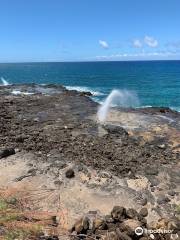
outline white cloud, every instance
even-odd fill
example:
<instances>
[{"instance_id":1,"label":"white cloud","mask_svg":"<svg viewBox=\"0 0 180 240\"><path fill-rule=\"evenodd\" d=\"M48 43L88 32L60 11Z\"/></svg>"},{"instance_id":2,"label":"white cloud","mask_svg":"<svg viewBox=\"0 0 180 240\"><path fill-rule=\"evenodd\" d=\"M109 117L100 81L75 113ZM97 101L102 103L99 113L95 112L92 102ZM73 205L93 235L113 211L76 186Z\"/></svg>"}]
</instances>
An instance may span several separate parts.
<instances>
[{"instance_id":1,"label":"white cloud","mask_svg":"<svg viewBox=\"0 0 180 240\"><path fill-rule=\"evenodd\" d=\"M135 53L127 53L107 55L100 56L96 56L96 59L99 60L113 60L130 59L143 59L157 57L164 58L169 57L176 56L176 53L168 51L159 51L151 52L147 52L141 51L143 52Z\"/></svg>"},{"instance_id":2,"label":"white cloud","mask_svg":"<svg viewBox=\"0 0 180 240\"><path fill-rule=\"evenodd\" d=\"M133 46L137 48L141 48L143 44L142 43L139 39L135 39L133 42Z\"/></svg>"},{"instance_id":3,"label":"white cloud","mask_svg":"<svg viewBox=\"0 0 180 240\"><path fill-rule=\"evenodd\" d=\"M109 46L107 42L102 40L99 40L99 43L102 48L107 49L109 48Z\"/></svg>"},{"instance_id":4,"label":"white cloud","mask_svg":"<svg viewBox=\"0 0 180 240\"><path fill-rule=\"evenodd\" d=\"M158 46L158 41L154 38L149 36L145 36L144 39L145 45L146 43L149 47L153 47L154 48Z\"/></svg>"}]
</instances>

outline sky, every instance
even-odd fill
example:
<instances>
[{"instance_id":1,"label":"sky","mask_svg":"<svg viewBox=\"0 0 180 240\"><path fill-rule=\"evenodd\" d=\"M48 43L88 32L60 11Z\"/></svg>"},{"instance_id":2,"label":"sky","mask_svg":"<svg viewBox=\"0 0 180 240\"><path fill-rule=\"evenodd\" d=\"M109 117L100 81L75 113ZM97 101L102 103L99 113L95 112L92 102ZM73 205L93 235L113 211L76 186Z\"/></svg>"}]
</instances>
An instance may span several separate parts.
<instances>
[{"instance_id":1,"label":"sky","mask_svg":"<svg viewBox=\"0 0 180 240\"><path fill-rule=\"evenodd\" d=\"M153 0L149 1L143 0L28 0L0 0L0 62L65 61L110 61L143 60L163 60L180 59L180 0Z\"/></svg>"}]
</instances>

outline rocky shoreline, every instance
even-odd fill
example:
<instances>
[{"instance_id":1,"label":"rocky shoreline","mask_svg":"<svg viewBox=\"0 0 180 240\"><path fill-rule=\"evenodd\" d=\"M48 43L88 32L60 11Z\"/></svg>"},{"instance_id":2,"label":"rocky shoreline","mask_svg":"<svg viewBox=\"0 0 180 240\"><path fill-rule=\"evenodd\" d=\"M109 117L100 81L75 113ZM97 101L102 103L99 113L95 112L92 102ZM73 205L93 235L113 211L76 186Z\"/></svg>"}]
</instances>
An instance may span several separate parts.
<instances>
[{"instance_id":1,"label":"rocky shoreline","mask_svg":"<svg viewBox=\"0 0 180 240\"><path fill-rule=\"evenodd\" d=\"M68 212L65 225L61 220L58 227L70 229L75 221L89 211L99 211L104 216L110 212L114 205L129 209L141 210L144 205L148 209L147 225L155 219L156 223L160 219L171 219L176 227L179 217L180 195L180 179L179 172L180 168L179 157L179 131L180 114L169 109L163 108L133 109L114 109L110 112L106 123L100 125L96 115L99 105L91 100L90 93L70 91L61 86L53 85L42 86L31 84L29 85L13 85L0 88L0 126L1 130L0 139L0 175L1 181L0 188L25 188L27 192L33 189L41 191L45 188L57 189L62 203L61 210ZM115 224L113 219L115 230L114 237L106 238L101 231L101 237L95 238L95 231L89 231L89 238L72 236L76 239L141 239L131 233L125 238L119 235L125 234L119 226L119 222ZM56 203L52 201L53 206L45 206L45 199L41 201L41 208L50 211L57 207ZM128 220L124 214L123 222ZM136 216L134 221L138 221ZM98 229L107 231L108 229ZM158 234L157 239L161 239Z\"/></svg>"}]
</instances>

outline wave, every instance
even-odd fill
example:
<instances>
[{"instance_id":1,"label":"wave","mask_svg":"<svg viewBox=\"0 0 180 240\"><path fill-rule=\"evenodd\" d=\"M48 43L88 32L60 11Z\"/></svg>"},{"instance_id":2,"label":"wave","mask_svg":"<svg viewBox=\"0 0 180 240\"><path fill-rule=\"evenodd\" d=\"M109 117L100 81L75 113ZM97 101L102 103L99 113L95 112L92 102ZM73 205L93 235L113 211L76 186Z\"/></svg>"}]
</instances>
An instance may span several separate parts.
<instances>
[{"instance_id":1,"label":"wave","mask_svg":"<svg viewBox=\"0 0 180 240\"><path fill-rule=\"evenodd\" d=\"M177 107L171 107L169 108L175 111L180 112L180 107L179 106Z\"/></svg>"},{"instance_id":2,"label":"wave","mask_svg":"<svg viewBox=\"0 0 180 240\"><path fill-rule=\"evenodd\" d=\"M14 95L33 95L34 93L29 92L25 92L18 90L13 90L11 93Z\"/></svg>"},{"instance_id":3,"label":"wave","mask_svg":"<svg viewBox=\"0 0 180 240\"><path fill-rule=\"evenodd\" d=\"M8 81L2 77L1 76L1 81L3 86L7 86L10 85Z\"/></svg>"},{"instance_id":4,"label":"wave","mask_svg":"<svg viewBox=\"0 0 180 240\"><path fill-rule=\"evenodd\" d=\"M75 90L81 92L91 92L93 96L101 96L105 95L105 94L99 91L95 90L94 90L91 88L90 88L83 86L65 86L67 90Z\"/></svg>"},{"instance_id":5,"label":"wave","mask_svg":"<svg viewBox=\"0 0 180 240\"><path fill-rule=\"evenodd\" d=\"M135 107L138 108L148 108L157 107L161 107L163 106L158 106L146 105L142 105L144 106ZM170 106L169 108L174 111L180 112L180 107L176 107ZM168 107L168 106L167 105L167 107Z\"/></svg>"}]
</instances>

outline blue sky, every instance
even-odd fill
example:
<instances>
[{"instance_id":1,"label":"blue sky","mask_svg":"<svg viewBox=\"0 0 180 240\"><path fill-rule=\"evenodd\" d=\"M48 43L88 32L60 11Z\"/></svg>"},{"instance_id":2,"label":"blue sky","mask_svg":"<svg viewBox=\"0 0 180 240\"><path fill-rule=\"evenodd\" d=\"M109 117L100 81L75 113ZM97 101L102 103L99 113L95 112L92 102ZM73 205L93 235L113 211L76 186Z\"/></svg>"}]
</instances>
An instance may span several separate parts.
<instances>
[{"instance_id":1,"label":"blue sky","mask_svg":"<svg viewBox=\"0 0 180 240\"><path fill-rule=\"evenodd\" d=\"M0 0L0 62L46 61L67 61L122 60L180 59L180 0L152 0L150 1L140 0L43 0Z\"/></svg>"}]
</instances>

